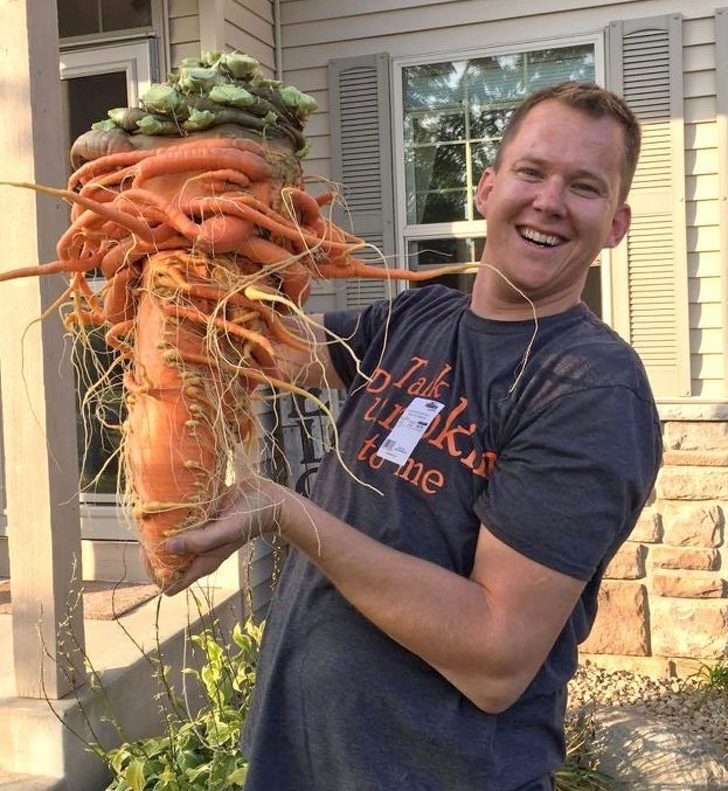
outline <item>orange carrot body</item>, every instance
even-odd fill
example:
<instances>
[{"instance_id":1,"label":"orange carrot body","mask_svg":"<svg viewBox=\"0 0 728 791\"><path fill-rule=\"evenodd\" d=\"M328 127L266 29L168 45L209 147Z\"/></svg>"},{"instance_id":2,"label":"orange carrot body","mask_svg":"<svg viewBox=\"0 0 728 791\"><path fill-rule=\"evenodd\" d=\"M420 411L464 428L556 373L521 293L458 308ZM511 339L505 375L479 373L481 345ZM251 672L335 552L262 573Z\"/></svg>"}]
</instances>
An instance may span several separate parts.
<instances>
[{"instance_id":1,"label":"orange carrot body","mask_svg":"<svg viewBox=\"0 0 728 791\"><path fill-rule=\"evenodd\" d=\"M223 490L219 482L225 480L224 462L227 458L218 445L219 435L209 417L215 410L211 395L194 384L195 377L206 380L210 372L187 365L181 366L174 353L175 348L186 348L193 352L201 351L201 332L190 327L170 324L152 292L143 292L140 298L137 316L135 368L126 380L128 416L125 422L125 467L132 499L133 515L155 577L162 584L172 579L176 571L185 565L187 558L170 559L160 557L160 545L166 537L189 525L196 525L207 512L202 505L216 507Z\"/></svg>"}]
</instances>

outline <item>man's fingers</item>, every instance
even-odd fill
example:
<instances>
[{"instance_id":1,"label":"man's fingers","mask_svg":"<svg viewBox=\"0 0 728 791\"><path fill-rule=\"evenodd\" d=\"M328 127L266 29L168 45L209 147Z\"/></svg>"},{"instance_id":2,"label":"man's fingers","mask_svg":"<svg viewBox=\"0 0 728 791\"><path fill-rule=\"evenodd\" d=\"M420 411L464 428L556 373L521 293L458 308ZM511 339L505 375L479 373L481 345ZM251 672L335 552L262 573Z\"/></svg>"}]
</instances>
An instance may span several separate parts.
<instances>
[{"instance_id":1,"label":"man's fingers","mask_svg":"<svg viewBox=\"0 0 728 791\"><path fill-rule=\"evenodd\" d=\"M225 521L215 520L204 527L186 531L167 539L165 543L165 550L169 553L175 555L183 555L187 554L198 555L215 551L220 547L231 542L230 532L231 528Z\"/></svg>"},{"instance_id":2,"label":"man's fingers","mask_svg":"<svg viewBox=\"0 0 728 791\"><path fill-rule=\"evenodd\" d=\"M221 562L219 557L205 556L197 556L192 561L181 577L175 580L164 589L163 593L168 596L172 596L187 588L199 579L208 575L217 570Z\"/></svg>"}]
</instances>

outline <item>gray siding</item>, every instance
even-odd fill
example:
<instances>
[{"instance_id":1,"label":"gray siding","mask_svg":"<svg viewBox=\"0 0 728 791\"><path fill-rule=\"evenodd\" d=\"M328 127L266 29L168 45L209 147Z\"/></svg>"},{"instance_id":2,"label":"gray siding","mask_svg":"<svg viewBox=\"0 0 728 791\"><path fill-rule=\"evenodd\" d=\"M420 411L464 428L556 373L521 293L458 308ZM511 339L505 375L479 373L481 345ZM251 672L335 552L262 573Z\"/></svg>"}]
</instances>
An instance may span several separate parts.
<instances>
[{"instance_id":1,"label":"gray siding","mask_svg":"<svg viewBox=\"0 0 728 791\"><path fill-rule=\"evenodd\" d=\"M714 17L706 17L686 20L684 27L684 63L686 158L686 205L688 225L688 284L690 300L691 366L692 392L694 396L718 400L726 395L723 338L723 307L720 217L725 208L720 199L718 133L716 118L716 96L717 90Z\"/></svg>"},{"instance_id":2,"label":"gray siding","mask_svg":"<svg viewBox=\"0 0 728 791\"><path fill-rule=\"evenodd\" d=\"M276 72L275 53L275 24L273 3L269 0L228 0L225 6L224 37L224 49L245 52L258 60L266 73L272 76Z\"/></svg>"},{"instance_id":3,"label":"gray siding","mask_svg":"<svg viewBox=\"0 0 728 791\"><path fill-rule=\"evenodd\" d=\"M171 67L176 66L184 57L192 57L200 54L200 31L198 11L198 0L169 0L169 30Z\"/></svg>"}]
</instances>

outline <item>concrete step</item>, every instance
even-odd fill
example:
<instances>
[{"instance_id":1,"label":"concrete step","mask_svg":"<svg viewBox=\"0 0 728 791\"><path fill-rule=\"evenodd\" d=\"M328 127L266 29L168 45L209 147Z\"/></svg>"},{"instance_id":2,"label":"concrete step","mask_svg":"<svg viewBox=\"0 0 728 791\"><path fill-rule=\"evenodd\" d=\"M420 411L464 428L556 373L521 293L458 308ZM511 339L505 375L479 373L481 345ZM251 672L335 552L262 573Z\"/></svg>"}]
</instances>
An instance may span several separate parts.
<instances>
[{"instance_id":1,"label":"concrete step","mask_svg":"<svg viewBox=\"0 0 728 791\"><path fill-rule=\"evenodd\" d=\"M58 778L43 777L34 775L7 773L0 771L0 788L3 791L68 791L67 785L64 779Z\"/></svg>"}]
</instances>

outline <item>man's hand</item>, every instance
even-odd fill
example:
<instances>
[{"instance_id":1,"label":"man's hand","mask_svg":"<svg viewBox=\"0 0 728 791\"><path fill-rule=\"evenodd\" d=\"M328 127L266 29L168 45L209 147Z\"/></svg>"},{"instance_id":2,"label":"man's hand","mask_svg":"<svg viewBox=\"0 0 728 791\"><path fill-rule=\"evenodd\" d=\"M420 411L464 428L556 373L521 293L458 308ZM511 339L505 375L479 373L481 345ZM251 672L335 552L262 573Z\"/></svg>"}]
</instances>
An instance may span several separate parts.
<instances>
[{"instance_id":1,"label":"man's hand","mask_svg":"<svg viewBox=\"0 0 728 791\"><path fill-rule=\"evenodd\" d=\"M166 540L166 550L172 555L193 555L193 559L182 576L162 591L166 595L174 595L185 589L197 580L215 571L227 558L253 538L276 531L280 506L285 490L270 481L257 478L253 485L241 486L237 495L214 519L201 528L185 531Z\"/></svg>"}]
</instances>

